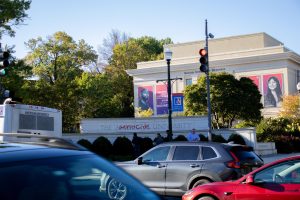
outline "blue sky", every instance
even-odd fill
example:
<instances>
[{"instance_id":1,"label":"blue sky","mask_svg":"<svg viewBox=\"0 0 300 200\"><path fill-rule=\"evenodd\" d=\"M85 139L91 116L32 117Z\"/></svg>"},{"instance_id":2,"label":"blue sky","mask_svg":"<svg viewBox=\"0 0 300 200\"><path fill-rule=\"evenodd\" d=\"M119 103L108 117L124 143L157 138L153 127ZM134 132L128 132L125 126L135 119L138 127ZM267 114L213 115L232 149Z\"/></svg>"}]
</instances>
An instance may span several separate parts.
<instances>
[{"instance_id":1,"label":"blue sky","mask_svg":"<svg viewBox=\"0 0 300 200\"><path fill-rule=\"evenodd\" d=\"M300 0L211 0L207 1L201 0L95 0L32 0L31 7L28 12L29 18L25 22L27 25L17 27L15 39L4 36L1 44L16 45L16 51L15 55L19 58L23 58L28 52L24 44L30 39L39 37L40 36L44 39L58 31L64 31L76 41L83 39L97 51L103 40L110 33L112 29L116 29L133 37L150 36L160 39L169 37L176 43L204 40L205 19L207 19L209 32L213 33L216 38L238 35L265 32L282 42L288 48L300 54Z\"/></svg>"}]
</instances>

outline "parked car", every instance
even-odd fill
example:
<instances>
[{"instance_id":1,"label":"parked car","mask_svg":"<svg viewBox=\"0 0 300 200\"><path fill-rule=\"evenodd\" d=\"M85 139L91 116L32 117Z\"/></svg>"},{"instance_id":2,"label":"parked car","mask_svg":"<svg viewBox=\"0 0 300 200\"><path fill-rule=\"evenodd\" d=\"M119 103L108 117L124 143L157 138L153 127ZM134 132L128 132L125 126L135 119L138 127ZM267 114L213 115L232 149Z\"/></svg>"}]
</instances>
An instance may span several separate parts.
<instances>
[{"instance_id":1,"label":"parked car","mask_svg":"<svg viewBox=\"0 0 300 200\"><path fill-rule=\"evenodd\" d=\"M251 172L238 180L230 182L217 182L199 186L188 191L182 196L182 200L237 200L235 199L244 200L260 200L264 199L271 200L280 200L284 199L289 200L300 200L300 156L294 156L269 163Z\"/></svg>"},{"instance_id":2,"label":"parked car","mask_svg":"<svg viewBox=\"0 0 300 200\"><path fill-rule=\"evenodd\" d=\"M40 136L24 135L18 134L14 136L14 142L0 142L0 200L95 200L97 199L132 200L140 199L157 200L161 198L159 197L130 175L110 162L100 157L73 143L60 139ZM101 178L104 174L110 178L107 181L107 186L104 193L101 189Z\"/></svg>"},{"instance_id":3,"label":"parked car","mask_svg":"<svg viewBox=\"0 0 300 200\"><path fill-rule=\"evenodd\" d=\"M202 184L218 181L225 181L239 178L244 174L248 173L254 169L263 165L263 160L254 152L252 147L234 144L226 144L210 142L188 142L167 142L154 147L137 158L133 161L121 162L117 164L158 194L169 196L181 196L188 190Z\"/></svg>"}]
</instances>

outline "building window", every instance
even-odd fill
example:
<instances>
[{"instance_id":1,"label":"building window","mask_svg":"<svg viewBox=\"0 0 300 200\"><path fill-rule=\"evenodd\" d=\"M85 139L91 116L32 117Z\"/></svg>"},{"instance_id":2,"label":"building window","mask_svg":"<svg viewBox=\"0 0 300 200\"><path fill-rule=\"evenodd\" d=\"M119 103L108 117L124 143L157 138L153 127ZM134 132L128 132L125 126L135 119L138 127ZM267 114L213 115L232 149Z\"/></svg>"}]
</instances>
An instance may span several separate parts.
<instances>
[{"instance_id":1,"label":"building window","mask_svg":"<svg viewBox=\"0 0 300 200\"><path fill-rule=\"evenodd\" d=\"M185 80L185 84L186 86L191 85L192 85L192 79L190 78Z\"/></svg>"}]
</instances>

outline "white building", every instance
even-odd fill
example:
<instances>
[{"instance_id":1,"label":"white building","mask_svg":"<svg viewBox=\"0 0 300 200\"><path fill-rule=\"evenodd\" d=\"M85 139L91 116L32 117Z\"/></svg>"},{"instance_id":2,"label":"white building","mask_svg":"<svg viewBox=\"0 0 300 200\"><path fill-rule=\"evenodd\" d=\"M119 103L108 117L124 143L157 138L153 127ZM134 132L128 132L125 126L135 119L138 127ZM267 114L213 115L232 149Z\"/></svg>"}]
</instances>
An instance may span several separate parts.
<instances>
[{"instance_id":1,"label":"white building","mask_svg":"<svg viewBox=\"0 0 300 200\"><path fill-rule=\"evenodd\" d=\"M244 35L215 39L210 39L208 43L209 47L209 63L211 72L227 72L232 74L237 78L244 77L248 77L254 81L262 95L262 101L264 108L262 111L264 116L272 116L277 114L280 108L281 95L297 94L296 84L300 81L300 55L290 50L281 42L265 33L257 33L255 34ZM154 112L154 117L167 114L168 110L167 97L167 87L165 83L157 80L167 80L167 65L165 60L137 63L137 69L129 70L126 72L133 77L134 87L134 104L136 108L141 106L138 102L142 99L141 94L149 95L148 101L148 105ZM173 81L172 87L173 105L173 112L182 112L184 98L182 92L186 86L197 82L198 77L204 75L199 69L199 50L205 46L205 40L201 41L191 42L186 43L166 45L165 48L169 48L173 53L171 64L171 79L180 78L181 80ZM274 99L268 100L268 83L270 79L273 79L274 84L278 86L277 98L279 102L273 103Z\"/></svg>"}]
</instances>

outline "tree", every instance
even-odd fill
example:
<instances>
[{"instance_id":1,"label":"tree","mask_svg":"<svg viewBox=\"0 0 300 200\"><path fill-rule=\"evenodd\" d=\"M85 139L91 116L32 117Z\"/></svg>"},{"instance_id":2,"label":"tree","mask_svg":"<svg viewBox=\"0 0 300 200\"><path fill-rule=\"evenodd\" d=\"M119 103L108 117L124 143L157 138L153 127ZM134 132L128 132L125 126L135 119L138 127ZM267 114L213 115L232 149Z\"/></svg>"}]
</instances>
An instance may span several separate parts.
<instances>
[{"instance_id":1,"label":"tree","mask_svg":"<svg viewBox=\"0 0 300 200\"><path fill-rule=\"evenodd\" d=\"M116 45L121 44L129 40L129 35L128 35L125 33L121 33L120 31L116 30L113 29L109 34L107 38L104 39L102 44L99 48L98 50L99 54L99 60L98 66L101 68L96 71L101 72L104 67L107 66L113 54L113 50Z\"/></svg>"},{"instance_id":2,"label":"tree","mask_svg":"<svg viewBox=\"0 0 300 200\"><path fill-rule=\"evenodd\" d=\"M96 62L97 56L94 50L81 39L77 44L70 36L63 32L57 32L45 40L41 38L33 39L26 43L27 47L32 51L25 58L27 64L33 67L33 74L38 80L27 81L23 86L23 88L26 92L23 97L24 103L46 106L62 110L63 116L63 132L73 132L76 124L79 122L79 117L78 112L80 109L80 104L82 97L82 93L78 84L77 78L83 73L82 66L91 64Z\"/></svg>"},{"instance_id":3,"label":"tree","mask_svg":"<svg viewBox=\"0 0 300 200\"><path fill-rule=\"evenodd\" d=\"M28 16L25 11L30 8L31 0L1 0L0 3L0 40L3 34L7 34L12 37L16 34L15 33L14 27L20 25L21 25Z\"/></svg>"},{"instance_id":4,"label":"tree","mask_svg":"<svg viewBox=\"0 0 300 200\"><path fill-rule=\"evenodd\" d=\"M232 124L235 119L255 120L260 120L261 116L260 110L262 107L260 100L261 96L256 86L250 79L246 78L242 78L238 81L233 75L225 73L210 73L210 84L211 106L212 114L214 122L217 128L224 127L232 127ZM202 76L198 79L198 83L187 87L184 92L185 98L185 115L202 115L207 114L207 102L206 98L207 94L206 89L206 76Z\"/></svg>"},{"instance_id":5,"label":"tree","mask_svg":"<svg viewBox=\"0 0 300 200\"><path fill-rule=\"evenodd\" d=\"M163 54L163 45L167 42L172 43L171 39L157 40L152 37L145 36L137 39L131 38L127 41L123 43L115 45L109 64L105 69L104 73L107 75L112 82L114 94L114 98L118 99L119 104L114 106L120 109L120 117L131 117L134 115L133 98L133 82L132 78L126 72L126 70L131 69L136 69L138 62L154 60L161 59Z\"/></svg>"},{"instance_id":6,"label":"tree","mask_svg":"<svg viewBox=\"0 0 300 200\"><path fill-rule=\"evenodd\" d=\"M86 118L99 118L118 117L122 114L119 112L122 110L118 107L123 102L120 102L121 99L116 96L113 83L109 77L105 73L99 74L83 73L81 77L77 79L83 97L80 103L81 105L81 109L80 113L81 117Z\"/></svg>"},{"instance_id":7,"label":"tree","mask_svg":"<svg viewBox=\"0 0 300 200\"><path fill-rule=\"evenodd\" d=\"M25 64L23 60L15 60L11 62L10 67L6 69L7 71L7 75L6 75L0 79L0 85L2 86L3 90L9 90L10 92L10 97L12 97L14 101L22 102L23 96L27 92L23 90L23 85L27 83L32 75L32 67L28 65ZM1 93L3 92L2 90Z\"/></svg>"},{"instance_id":8,"label":"tree","mask_svg":"<svg viewBox=\"0 0 300 200\"><path fill-rule=\"evenodd\" d=\"M282 107L280 112L280 116L284 118L286 118L295 119L300 117L300 113L299 108L300 104L299 99L300 97L297 95L287 95L283 97Z\"/></svg>"}]
</instances>

